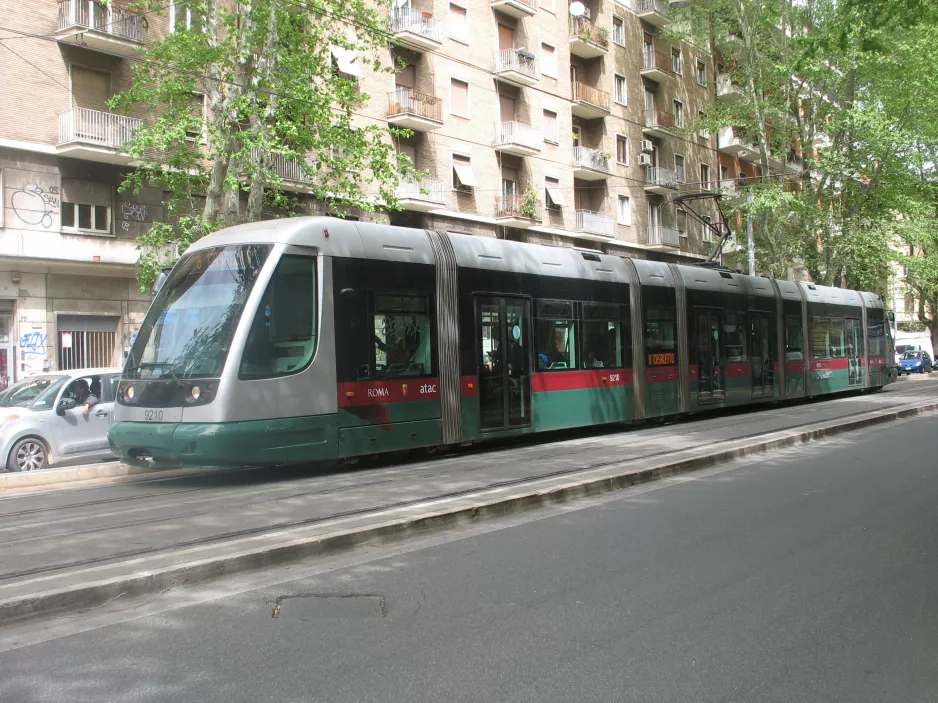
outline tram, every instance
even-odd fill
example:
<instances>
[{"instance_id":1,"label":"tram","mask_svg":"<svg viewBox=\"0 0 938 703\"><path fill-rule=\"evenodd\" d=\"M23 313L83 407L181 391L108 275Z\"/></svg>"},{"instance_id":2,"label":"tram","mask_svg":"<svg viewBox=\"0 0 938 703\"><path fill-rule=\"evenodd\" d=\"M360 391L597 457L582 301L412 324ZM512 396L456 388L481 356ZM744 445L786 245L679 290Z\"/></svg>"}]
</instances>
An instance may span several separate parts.
<instances>
[{"instance_id":1,"label":"tram","mask_svg":"<svg viewBox=\"0 0 938 703\"><path fill-rule=\"evenodd\" d=\"M173 268L153 301L130 352L117 393L115 419L108 437L112 450L128 463L149 467L273 465L469 443L499 437L590 425L639 423L717 408L756 405L881 387L890 381L891 342L882 301L876 294L744 275L725 270L625 258L580 250L318 217L254 223L222 230L195 242Z\"/></svg>"}]
</instances>

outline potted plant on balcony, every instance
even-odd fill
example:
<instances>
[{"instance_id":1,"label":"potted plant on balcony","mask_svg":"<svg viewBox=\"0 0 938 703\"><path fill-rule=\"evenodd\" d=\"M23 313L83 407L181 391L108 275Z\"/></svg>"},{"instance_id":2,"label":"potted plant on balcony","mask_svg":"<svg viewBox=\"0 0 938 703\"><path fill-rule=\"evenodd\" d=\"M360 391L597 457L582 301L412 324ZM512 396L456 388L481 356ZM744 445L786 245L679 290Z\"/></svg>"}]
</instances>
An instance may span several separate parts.
<instances>
[{"instance_id":1,"label":"potted plant on balcony","mask_svg":"<svg viewBox=\"0 0 938 703\"><path fill-rule=\"evenodd\" d=\"M598 43L605 48L608 48L609 42L609 30L605 27L599 27L597 31L598 39Z\"/></svg>"},{"instance_id":2,"label":"potted plant on balcony","mask_svg":"<svg viewBox=\"0 0 938 703\"><path fill-rule=\"evenodd\" d=\"M533 188L528 187L524 192L521 198L520 205L520 210L522 215L530 219L537 219L539 212L539 206L538 191Z\"/></svg>"}]
</instances>

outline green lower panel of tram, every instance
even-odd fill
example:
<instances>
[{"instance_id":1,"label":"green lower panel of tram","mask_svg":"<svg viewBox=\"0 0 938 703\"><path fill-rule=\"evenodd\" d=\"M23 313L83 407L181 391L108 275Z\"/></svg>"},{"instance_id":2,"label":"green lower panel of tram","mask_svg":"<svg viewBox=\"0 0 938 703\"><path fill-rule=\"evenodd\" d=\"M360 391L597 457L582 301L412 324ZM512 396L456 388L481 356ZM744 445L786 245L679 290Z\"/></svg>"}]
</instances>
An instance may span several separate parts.
<instances>
[{"instance_id":1,"label":"green lower panel of tram","mask_svg":"<svg viewBox=\"0 0 938 703\"><path fill-rule=\"evenodd\" d=\"M326 415L226 423L159 423L117 422L109 431L110 448L127 464L150 467L147 457L152 458L152 465L158 468L173 466L200 467L292 463L336 458L338 443L337 415Z\"/></svg>"},{"instance_id":2,"label":"green lower panel of tram","mask_svg":"<svg viewBox=\"0 0 938 703\"><path fill-rule=\"evenodd\" d=\"M812 385L812 391L814 395L819 395L858 390L865 387L865 378L862 371L851 376L849 370L811 371Z\"/></svg>"},{"instance_id":3,"label":"green lower panel of tram","mask_svg":"<svg viewBox=\"0 0 938 703\"><path fill-rule=\"evenodd\" d=\"M611 387L539 392L533 395L533 424L536 431L547 431L593 425L626 422L631 422L634 416L634 396L632 387Z\"/></svg>"},{"instance_id":4,"label":"green lower panel of tram","mask_svg":"<svg viewBox=\"0 0 938 703\"><path fill-rule=\"evenodd\" d=\"M645 414L646 418L653 418L680 414L680 381L669 381L650 384L646 385L646 395Z\"/></svg>"}]
</instances>

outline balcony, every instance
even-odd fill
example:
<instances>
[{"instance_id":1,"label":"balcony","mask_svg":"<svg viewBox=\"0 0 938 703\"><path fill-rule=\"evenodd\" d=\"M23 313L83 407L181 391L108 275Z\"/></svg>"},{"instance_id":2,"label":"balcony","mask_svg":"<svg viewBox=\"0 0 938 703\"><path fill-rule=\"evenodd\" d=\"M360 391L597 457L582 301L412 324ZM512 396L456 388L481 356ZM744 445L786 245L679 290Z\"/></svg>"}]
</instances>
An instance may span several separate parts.
<instances>
[{"instance_id":1,"label":"balcony","mask_svg":"<svg viewBox=\"0 0 938 703\"><path fill-rule=\"evenodd\" d=\"M570 19L570 53L585 59L595 58L604 55L608 52L609 44L608 29L595 27L585 16Z\"/></svg>"},{"instance_id":2,"label":"balcony","mask_svg":"<svg viewBox=\"0 0 938 703\"><path fill-rule=\"evenodd\" d=\"M144 21L142 15L125 7L114 4L107 6L92 0L60 0L58 4L58 28L54 36L58 41L82 46L104 53L124 57L132 56L143 44Z\"/></svg>"},{"instance_id":3,"label":"balcony","mask_svg":"<svg viewBox=\"0 0 938 703\"><path fill-rule=\"evenodd\" d=\"M680 248L680 233L677 228L665 225L650 225L648 228L648 245L651 247L665 247Z\"/></svg>"},{"instance_id":4,"label":"balcony","mask_svg":"<svg viewBox=\"0 0 938 703\"><path fill-rule=\"evenodd\" d=\"M300 159L289 159L279 154L269 153L266 156L266 167L268 171L276 176L280 181L278 189L288 191L306 191L315 181L310 174L311 166L304 167ZM261 158L261 150L254 148L251 152L251 158L258 163Z\"/></svg>"},{"instance_id":5,"label":"balcony","mask_svg":"<svg viewBox=\"0 0 938 703\"><path fill-rule=\"evenodd\" d=\"M655 51L651 45L645 45L643 52L643 62L640 74L642 77L657 83L661 83L674 77L672 62L672 57Z\"/></svg>"},{"instance_id":6,"label":"balcony","mask_svg":"<svg viewBox=\"0 0 938 703\"><path fill-rule=\"evenodd\" d=\"M574 178L591 181L607 179L611 174L610 163L610 157L606 154L591 148L579 146L573 148L573 156Z\"/></svg>"},{"instance_id":7,"label":"balcony","mask_svg":"<svg viewBox=\"0 0 938 703\"><path fill-rule=\"evenodd\" d=\"M733 83L728 74L717 75L716 84L716 97L720 100L728 100L735 99L741 96L741 89L737 84Z\"/></svg>"},{"instance_id":8,"label":"balcony","mask_svg":"<svg viewBox=\"0 0 938 703\"><path fill-rule=\"evenodd\" d=\"M437 49L442 46L441 22L427 14L409 7L398 7L393 10L391 25L391 33L395 41L399 44L418 52Z\"/></svg>"},{"instance_id":9,"label":"balcony","mask_svg":"<svg viewBox=\"0 0 938 703\"><path fill-rule=\"evenodd\" d=\"M599 213L586 210L576 210L574 232L580 235L589 235L590 237L611 238L614 236L615 228L613 218Z\"/></svg>"},{"instance_id":10,"label":"balcony","mask_svg":"<svg viewBox=\"0 0 938 703\"><path fill-rule=\"evenodd\" d=\"M719 191L723 197L732 198L736 196L739 191L736 180L732 179L719 180Z\"/></svg>"},{"instance_id":11,"label":"balcony","mask_svg":"<svg viewBox=\"0 0 938 703\"><path fill-rule=\"evenodd\" d=\"M534 0L491 0L491 5L492 9L512 17L521 19L535 15L537 9Z\"/></svg>"},{"instance_id":12,"label":"balcony","mask_svg":"<svg viewBox=\"0 0 938 703\"><path fill-rule=\"evenodd\" d=\"M444 205L444 187L442 182L435 178L427 178L420 180L402 179L395 193L400 205L406 210L419 211L427 211L439 208Z\"/></svg>"},{"instance_id":13,"label":"balcony","mask_svg":"<svg viewBox=\"0 0 938 703\"><path fill-rule=\"evenodd\" d=\"M792 151L786 158L785 166L785 170L789 173L796 175L801 173L804 168L804 162L803 157Z\"/></svg>"},{"instance_id":14,"label":"balcony","mask_svg":"<svg viewBox=\"0 0 938 703\"><path fill-rule=\"evenodd\" d=\"M58 118L59 133L57 147L57 152L71 157L115 164L128 164L132 158L119 150L130 140L134 131L142 126L142 119L81 108L72 108L59 113Z\"/></svg>"},{"instance_id":15,"label":"balcony","mask_svg":"<svg viewBox=\"0 0 938 703\"><path fill-rule=\"evenodd\" d=\"M523 50L516 49L496 50L494 58L494 71L496 79L521 87L532 86L538 84L537 62L533 54Z\"/></svg>"},{"instance_id":16,"label":"balcony","mask_svg":"<svg viewBox=\"0 0 938 703\"><path fill-rule=\"evenodd\" d=\"M671 20L668 16L669 6L664 0L636 0L634 7L639 18L643 21L655 27L665 27L671 24Z\"/></svg>"},{"instance_id":17,"label":"balcony","mask_svg":"<svg viewBox=\"0 0 938 703\"><path fill-rule=\"evenodd\" d=\"M496 198L496 220L502 225L525 229L541 222L540 214L542 210L541 202L537 200L524 202L523 196L517 195L504 195Z\"/></svg>"},{"instance_id":18,"label":"balcony","mask_svg":"<svg viewBox=\"0 0 938 703\"><path fill-rule=\"evenodd\" d=\"M674 170L661 167L645 166L645 179L644 190L646 193L661 194L666 194L677 190L678 186L682 179L679 179L677 174Z\"/></svg>"},{"instance_id":19,"label":"balcony","mask_svg":"<svg viewBox=\"0 0 938 703\"><path fill-rule=\"evenodd\" d=\"M574 81L572 95L572 114L585 119L601 118L610 114L610 98L609 94L578 81Z\"/></svg>"},{"instance_id":20,"label":"balcony","mask_svg":"<svg viewBox=\"0 0 938 703\"><path fill-rule=\"evenodd\" d=\"M496 125L496 134L494 148L499 151L520 156L531 156L539 153L543 143L543 136L541 132L530 126L519 122L501 122Z\"/></svg>"},{"instance_id":21,"label":"balcony","mask_svg":"<svg viewBox=\"0 0 938 703\"><path fill-rule=\"evenodd\" d=\"M719 128L718 137L718 150L723 153L735 156L745 160L751 160L759 157L759 152L743 135L742 130L736 127L727 126Z\"/></svg>"},{"instance_id":22,"label":"balcony","mask_svg":"<svg viewBox=\"0 0 938 703\"><path fill-rule=\"evenodd\" d=\"M645 111L644 126L642 130L644 134L662 138L673 136L677 128L675 117L672 113L657 109L649 109Z\"/></svg>"},{"instance_id":23,"label":"balcony","mask_svg":"<svg viewBox=\"0 0 938 703\"><path fill-rule=\"evenodd\" d=\"M431 131L437 129L443 125L442 112L442 101L438 98L414 91L409 88L401 87L388 94L389 100L389 109L387 117L388 124L417 131Z\"/></svg>"}]
</instances>

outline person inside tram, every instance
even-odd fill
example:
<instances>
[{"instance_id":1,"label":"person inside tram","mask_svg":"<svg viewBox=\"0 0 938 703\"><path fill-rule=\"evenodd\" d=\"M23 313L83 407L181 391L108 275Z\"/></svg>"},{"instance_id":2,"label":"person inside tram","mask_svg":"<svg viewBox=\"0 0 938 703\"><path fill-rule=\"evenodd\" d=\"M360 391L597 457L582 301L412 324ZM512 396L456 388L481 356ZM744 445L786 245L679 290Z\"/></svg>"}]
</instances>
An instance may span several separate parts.
<instances>
[{"instance_id":1,"label":"person inside tram","mask_svg":"<svg viewBox=\"0 0 938 703\"><path fill-rule=\"evenodd\" d=\"M600 347L600 340L599 335L594 333L590 335L588 340L586 357L584 360L584 368L604 368L604 364L597 354Z\"/></svg>"}]
</instances>

